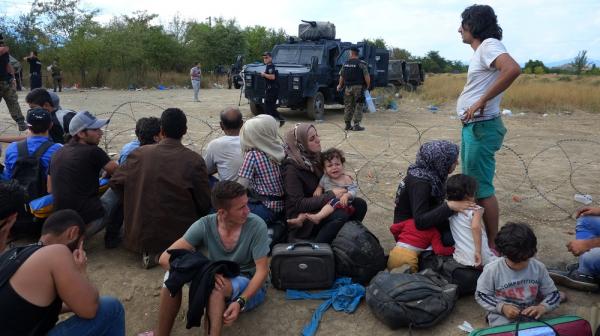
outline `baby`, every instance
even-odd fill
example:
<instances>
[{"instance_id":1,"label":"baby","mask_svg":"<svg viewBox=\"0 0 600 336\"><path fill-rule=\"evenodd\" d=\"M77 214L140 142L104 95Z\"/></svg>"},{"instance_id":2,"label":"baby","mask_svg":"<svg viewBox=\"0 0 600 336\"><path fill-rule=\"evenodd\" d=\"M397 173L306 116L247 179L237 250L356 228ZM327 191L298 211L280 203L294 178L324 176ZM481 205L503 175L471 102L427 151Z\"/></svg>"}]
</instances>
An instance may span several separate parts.
<instances>
[{"instance_id":1,"label":"baby","mask_svg":"<svg viewBox=\"0 0 600 336\"><path fill-rule=\"evenodd\" d=\"M346 189L346 192L338 198L334 198L325 204L319 212L314 214L306 213L302 213L297 217L292 219L288 219L288 223L294 225L301 225L306 220L317 223L331 215L337 209L344 209L350 214L354 213L354 208L350 205L356 194L358 187L351 176L345 173L344 168L345 159L344 154L341 150L335 148L331 148L321 153L321 160L323 165L324 173L313 195L319 196L328 191L338 188Z\"/></svg>"}]
</instances>

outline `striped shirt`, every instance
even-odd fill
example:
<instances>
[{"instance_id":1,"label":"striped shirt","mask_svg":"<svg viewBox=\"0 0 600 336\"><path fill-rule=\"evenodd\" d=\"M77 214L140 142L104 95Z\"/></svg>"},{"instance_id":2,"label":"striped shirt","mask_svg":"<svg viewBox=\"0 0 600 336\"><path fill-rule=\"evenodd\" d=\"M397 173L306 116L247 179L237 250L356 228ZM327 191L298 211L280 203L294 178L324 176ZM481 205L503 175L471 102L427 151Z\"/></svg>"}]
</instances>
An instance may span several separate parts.
<instances>
[{"instance_id":1,"label":"striped shirt","mask_svg":"<svg viewBox=\"0 0 600 336\"><path fill-rule=\"evenodd\" d=\"M280 197L282 200L266 200L261 202L275 213L281 213L284 209L283 192L283 184L280 165L269 159L265 153L256 149L252 149L245 154L243 163L239 171L238 176L248 179L250 182L249 188L260 195L267 196L273 196Z\"/></svg>"}]
</instances>

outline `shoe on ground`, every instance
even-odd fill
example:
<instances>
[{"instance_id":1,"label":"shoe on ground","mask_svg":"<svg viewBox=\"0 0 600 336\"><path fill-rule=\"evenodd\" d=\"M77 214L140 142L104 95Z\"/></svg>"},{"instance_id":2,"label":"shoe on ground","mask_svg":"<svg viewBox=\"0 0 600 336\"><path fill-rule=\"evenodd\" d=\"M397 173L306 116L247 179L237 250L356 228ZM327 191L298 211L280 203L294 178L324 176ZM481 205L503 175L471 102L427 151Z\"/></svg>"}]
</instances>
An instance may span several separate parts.
<instances>
[{"instance_id":1,"label":"shoe on ground","mask_svg":"<svg viewBox=\"0 0 600 336\"><path fill-rule=\"evenodd\" d=\"M346 122L345 127L345 129L343 130L347 131L352 130L352 126L350 122Z\"/></svg>"},{"instance_id":2,"label":"shoe on ground","mask_svg":"<svg viewBox=\"0 0 600 336\"><path fill-rule=\"evenodd\" d=\"M563 286L569 288L582 291L588 291L593 292L597 291L600 287L597 280L594 277L578 272L577 268L569 271L551 270L548 271L550 276L555 283L555 284Z\"/></svg>"},{"instance_id":3,"label":"shoe on ground","mask_svg":"<svg viewBox=\"0 0 600 336\"><path fill-rule=\"evenodd\" d=\"M158 265L158 260L159 256L160 255L152 253L144 252L142 254L142 267L145 269L150 269Z\"/></svg>"},{"instance_id":4,"label":"shoe on ground","mask_svg":"<svg viewBox=\"0 0 600 336\"><path fill-rule=\"evenodd\" d=\"M353 127L353 130L356 131L364 131L365 129L364 127L360 126L360 124L359 123L355 123Z\"/></svg>"}]
</instances>

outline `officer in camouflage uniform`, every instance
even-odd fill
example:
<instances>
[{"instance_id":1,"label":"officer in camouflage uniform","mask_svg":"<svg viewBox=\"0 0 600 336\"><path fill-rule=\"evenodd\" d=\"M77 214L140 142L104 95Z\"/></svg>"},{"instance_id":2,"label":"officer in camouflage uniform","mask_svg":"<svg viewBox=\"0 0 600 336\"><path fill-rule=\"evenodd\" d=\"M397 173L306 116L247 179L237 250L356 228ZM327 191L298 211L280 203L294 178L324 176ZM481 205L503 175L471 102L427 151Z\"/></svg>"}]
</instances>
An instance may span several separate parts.
<instances>
[{"instance_id":1,"label":"officer in camouflage uniform","mask_svg":"<svg viewBox=\"0 0 600 336\"><path fill-rule=\"evenodd\" d=\"M6 102L7 107L12 118L17 122L19 130L23 131L27 130L27 126L19 105L16 90L16 83L14 70L10 64L9 48L4 45L4 40L2 34L0 34L0 101L3 97Z\"/></svg>"},{"instance_id":2,"label":"officer in camouflage uniform","mask_svg":"<svg viewBox=\"0 0 600 336\"><path fill-rule=\"evenodd\" d=\"M370 87L370 79L367 64L359 59L359 51L357 47L352 47L349 59L345 63L340 71L340 77L337 89L340 92L345 85L344 101L345 109L344 114L345 126L345 130L363 131L365 128L359 125L362 119L363 104L365 101L364 90ZM354 115L354 127L350 124Z\"/></svg>"}]
</instances>

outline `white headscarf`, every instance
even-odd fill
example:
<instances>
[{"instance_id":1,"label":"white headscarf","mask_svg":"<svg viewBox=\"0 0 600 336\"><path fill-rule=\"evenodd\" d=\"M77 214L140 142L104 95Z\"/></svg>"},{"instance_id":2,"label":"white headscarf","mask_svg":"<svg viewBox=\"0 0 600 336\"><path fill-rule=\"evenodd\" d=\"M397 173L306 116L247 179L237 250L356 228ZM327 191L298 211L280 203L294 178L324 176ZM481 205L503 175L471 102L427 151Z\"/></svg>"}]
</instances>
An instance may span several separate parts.
<instances>
[{"instance_id":1,"label":"white headscarf","mask_svg":"<svg viewBox=\"0 0 600 336\"><path fill-rule=\"evenodd\" d=\"M284 149L278 134L278 127L279 125L275 118L269 115L261 114L246 121L243 125L240 131L240 137L241 149L244 154L251 149L256 149L265 153L269 158L278 163L281 163L285 156Z\"/></svg>"}]
</instances>

